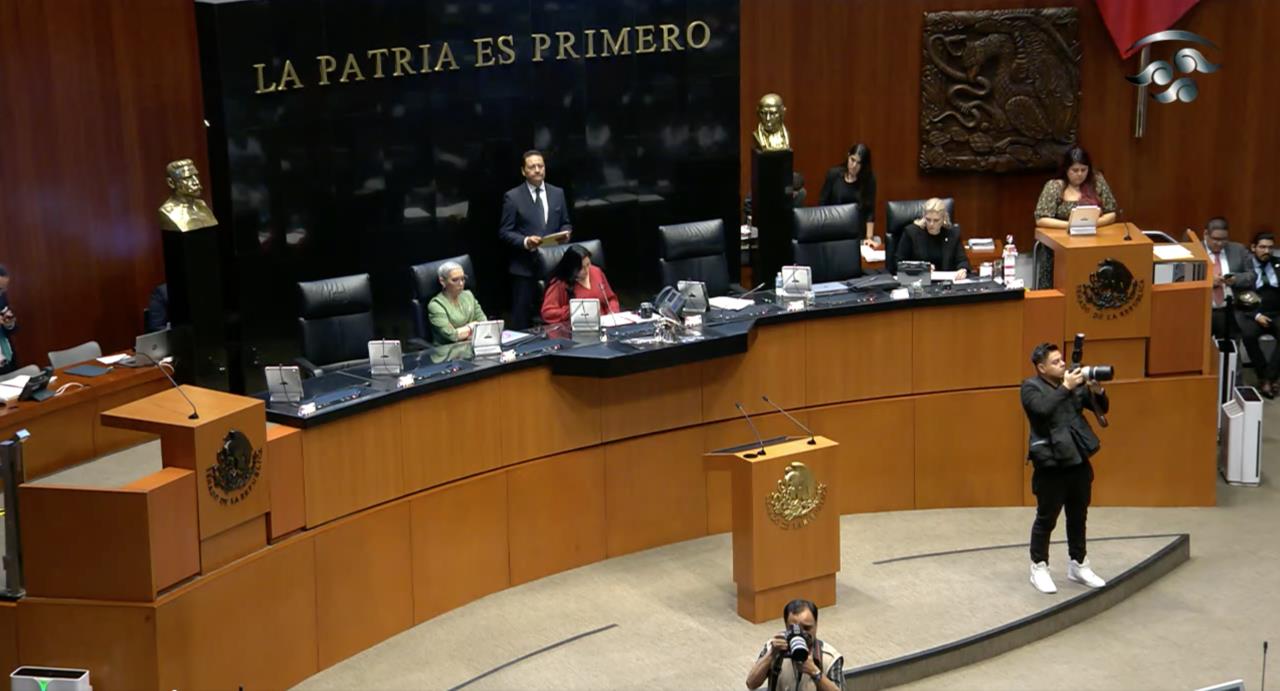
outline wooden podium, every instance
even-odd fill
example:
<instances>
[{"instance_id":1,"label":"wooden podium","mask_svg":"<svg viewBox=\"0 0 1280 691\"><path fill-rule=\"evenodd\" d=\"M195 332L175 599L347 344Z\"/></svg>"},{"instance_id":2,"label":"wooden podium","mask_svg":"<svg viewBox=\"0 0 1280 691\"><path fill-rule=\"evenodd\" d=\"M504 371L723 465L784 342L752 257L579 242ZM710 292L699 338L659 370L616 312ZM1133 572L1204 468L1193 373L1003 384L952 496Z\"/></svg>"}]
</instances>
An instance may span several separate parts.
<instances>
[{"instance_id":1,"label":"wooden podium","mask_svg":"<svg viewBox=\"0 0 1280 691\"><path fill-rule=\"evenodd\" d=\"M267 540L266 515L270 507L268 478L263 465L266 441L265 403L261 400L185 385L180 388L192 400L189 404L175 388L102 412L102 422L107 425L157 434L161 437L163 464L167 468L181 468L194 472L201 572L207 573L246 554L265 547ZM198 411L199 418L192 419L192 403Z\"/></svg>"},{"instance_id":2,"label":"wooden podium","mask_svg":"<svg viewBox=\"0 0 1280 691\"><path fill-rule=\"evenodd\" d=\"M787 601L798 598L810 599L820 607L836 604L835 574L840 570L839 507L836 482L835 442L820 436L766 440L764 455L759 454L759 446L736 447L705 454L706 470L731 472L733 543L733 576L737 587L738 615L756 624L778 617Z\"/></svg>"}]
</instances>

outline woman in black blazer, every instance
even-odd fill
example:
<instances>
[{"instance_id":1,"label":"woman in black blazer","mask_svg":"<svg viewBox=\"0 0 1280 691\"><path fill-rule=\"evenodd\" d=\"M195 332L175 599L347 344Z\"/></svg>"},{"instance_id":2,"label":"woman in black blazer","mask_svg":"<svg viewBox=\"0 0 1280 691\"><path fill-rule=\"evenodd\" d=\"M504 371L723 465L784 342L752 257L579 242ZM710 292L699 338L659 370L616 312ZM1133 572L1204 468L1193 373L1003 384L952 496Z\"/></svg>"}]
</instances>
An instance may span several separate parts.
<instances>
[{"instance_id":1,"label":"woman in black blazer","mask_svg":"<svg viewBox=\"0 0 1280 691\"><path fill-rule=\"evenodd\" d=\"M901 235L896 250L896 261L927 261L937 271L960 271L958 278L964 278L970 268L960 237L960 229L952 225L943 202L936 197L925 201L923 214L921 218L906 226Z\"/></svg>"},{"instance_id":2,"label":"woman in black blazer","mask_svg":"<svg viewBox=\"0 0 1280 691\"><path fill-rule=\"evenodd\" d=\"M865 144L859 143L849 149L845 164L833 167L828 171L820 194L819 205L838 205L852 203L858 204L861 213L866 222L864 244L872 244L876 198L876 180L872 167L870 150Z\"/></svg>"}]
</instances>

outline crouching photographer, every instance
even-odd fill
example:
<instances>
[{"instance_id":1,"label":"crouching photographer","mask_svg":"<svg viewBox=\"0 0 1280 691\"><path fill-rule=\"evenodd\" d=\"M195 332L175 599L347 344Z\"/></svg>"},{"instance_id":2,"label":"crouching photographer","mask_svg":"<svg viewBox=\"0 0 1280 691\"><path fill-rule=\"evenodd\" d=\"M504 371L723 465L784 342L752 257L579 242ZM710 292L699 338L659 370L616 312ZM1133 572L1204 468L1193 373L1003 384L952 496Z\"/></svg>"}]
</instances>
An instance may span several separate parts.
<instances>
[{"instance_id":1,"label":"crouching photographer","mask_svg":"<svg viewBox=\"0 0 1280 691\"><path fill-rule=\"evenodd\" d=\"M1049 542L1060 512L1065 508L1069 558L1067 579L1092 588L1105 587L1105 581L1094 573L1086 555L1086 522L1094 472L1089 460L1100 448L1100 442L1082 412L1086 409L1094 412L1103 427L1110 404L1101 382L1112 379L1114 372L1110 366L1084 367L1080 365L1084 336L1077 334L1071 365L1066 364L1058 345L1043 342L1034 349L1030 358L1038 373L1022 382L1021 401L1030 426L1028 458L1034 465L1032 488L1038 502L1030 539L1030 583L1042 593L1055 593L1057 589L1049 572Z\"/></svg>"},{"instance_id":2,"label":"crouching photographer","mask_svg":"<svg viewBox=\"0 0 1280 691\"><path fill-rule=\"evenodd\" d=\"M767 679L769 691L835 691L844 689L843 656L836 650L816 637L818 610L814 602L798 599L790 602L784 607L783 620L786 629L768 641L760 653L746 680L747 689L758 689Z\"/></svg>"}]
</instances>

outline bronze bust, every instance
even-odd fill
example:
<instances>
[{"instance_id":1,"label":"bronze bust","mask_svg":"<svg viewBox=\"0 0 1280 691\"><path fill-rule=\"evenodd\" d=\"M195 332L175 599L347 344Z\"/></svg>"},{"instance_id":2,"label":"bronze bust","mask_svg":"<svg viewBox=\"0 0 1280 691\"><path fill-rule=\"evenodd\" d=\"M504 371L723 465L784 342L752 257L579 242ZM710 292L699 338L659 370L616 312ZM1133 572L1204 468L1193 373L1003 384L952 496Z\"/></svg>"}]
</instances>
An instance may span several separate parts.
<instances>
[{"instance_id":1,"label":"bronze bust","mask_svg":"<svg viewBox=\"0 0 1280 691\"><path fill-rule=\"evenodd\" d=\"M172 191L170 196L159 209L162 227L166 230L184 232L217 225L218 221L204 201L200 197L202 188L195 165L191 159L182 159L171 162L166 166L167 182Z\"/></svg>"},{"instance_id":2,"label":"bronze bust","mask_svg":"<svg viewBox=\"0 0 1280 691\"><path fill-rule=\"evenodd\" d=\"M790 150L789 135L783 121L786 109L780 96L772 92L763 96L758 102L757 111L759 122L753 134L756 148L762 151L779 151Z\"/></svg>"}]
</instances>

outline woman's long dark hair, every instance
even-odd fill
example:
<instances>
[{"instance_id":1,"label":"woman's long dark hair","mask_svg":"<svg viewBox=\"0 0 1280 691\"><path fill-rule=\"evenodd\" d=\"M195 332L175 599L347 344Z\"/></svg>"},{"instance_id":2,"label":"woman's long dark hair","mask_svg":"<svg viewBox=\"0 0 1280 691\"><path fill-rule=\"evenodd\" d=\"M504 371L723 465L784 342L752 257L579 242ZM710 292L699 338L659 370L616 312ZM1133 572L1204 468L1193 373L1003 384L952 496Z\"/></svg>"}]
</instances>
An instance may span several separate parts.
<instances>
[{"instance_id":1,"label":"woman's long dark hair","mask_svg":"<svg viewBox=\"0 0 1280 691\"><path fill-rule=\"evenodd\" d=\"M1098 198L1095 185L1095 170L1090 156L1086 150L1077 145L1069 148L1064 152L1056 177L1064 182L1064 192L1069 181L1068 171L1074 164L1082 164L1088 167L1088 172L1084 181L1081 185L1081 195L1080 204L1098 204Z\"/></svg>"},{"instance_id":2,"label":"woman's long dark hair","mask_svg":"<svg viewBox=\"0 0 1280 691\"><path fill-rule=\"evenodd\" d=\"M871 151L867 145L863 143L857 143L848 150L846 158L841 167L847 172L848 161L848 157L858 155L860 163L860 168L857 179L854 184L858 185L859 187L864 186L867 181L874 180L874 173L872 165Z\"/></svg>"},{"instance_id":3,"label":"woman's long dark hair","mask_svg":"<svg viewBox=\"0 0 1280 691\"><path fill-rule=\"evenodd\" d=\"M556 266L552 273L553 278L560 280L565 284L569 299L574 297L578 273L582 268L583 259L591 256L590 252L580 245L570 245Z\"/></svg>"}]
</instances>

